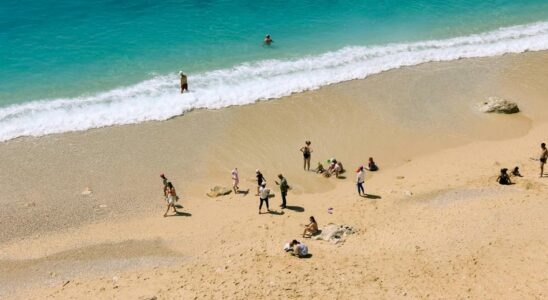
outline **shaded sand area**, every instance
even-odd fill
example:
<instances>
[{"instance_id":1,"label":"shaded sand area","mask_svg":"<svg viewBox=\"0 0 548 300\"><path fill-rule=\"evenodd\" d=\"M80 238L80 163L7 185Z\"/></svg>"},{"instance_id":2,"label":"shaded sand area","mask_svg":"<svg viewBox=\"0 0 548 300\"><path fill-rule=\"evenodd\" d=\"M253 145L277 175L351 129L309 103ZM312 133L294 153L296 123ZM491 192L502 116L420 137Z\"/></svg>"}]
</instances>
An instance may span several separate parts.
<instances>
[{"instance_id":1,"label":"shaded sand area","mask_svg":"<svg viewBox=\"0 0 548 300\"><path fill-rule=\"evenodd\" d=\"M538 155L540 141L548 141L548 51L490 58L428 64L386 72L366 79L339 84L277 100L213 111L196 111L168 121L99 129L83 132L14 140L0 145L0 203L0 297L57 298L209 299L308 298L332 299L337 298L546 298L548 293L548 208L547 204L548 178L538 178L538 162L528 159ZM303 170L299 148L305 139L312 140L313 164L336 156L349 170L347 179L325 178ZM358 231L339 244L301 239L302 227L313 214L321 226L331 222L351 226ZM182 195L183 216L161 218L165 209L158 175L164 171ZM270 201L277 213L258 215L253 180L256 167L262 170L277 196ZM479 113L474 106L488 96L500 96L518 103L522 112L515 115L491 115ZM211 199L204 194L213 185L230 185L230 169L238 166L243 188L250 188L252 193ZM367 199L356 195L353 170L370 156L375 157L382 170L366 176ZM306 242L313 257L301 260L288 256L280 248L294 237ZM520 165L523 175L514 186L500 187L495 181L499 168ZM284 173L293 189L288 196L289 210L276 209L280 202L274 180L279 172ZM80 194L88 186L92 195Z\"/></svg>"}]
</instances>

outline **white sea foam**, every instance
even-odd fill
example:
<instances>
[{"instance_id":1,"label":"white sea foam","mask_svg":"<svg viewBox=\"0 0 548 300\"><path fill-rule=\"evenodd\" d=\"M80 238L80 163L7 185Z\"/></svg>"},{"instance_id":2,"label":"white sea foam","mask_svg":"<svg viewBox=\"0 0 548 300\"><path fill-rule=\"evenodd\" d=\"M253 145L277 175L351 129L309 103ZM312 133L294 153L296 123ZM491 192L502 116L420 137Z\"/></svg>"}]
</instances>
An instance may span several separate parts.
<instances>
[{"instance_id":1,"label":"white sea foam","mask_svg":"<svg viewBox=\"0 0 548 300\"><path fill-rule=\"evenodd\" d=\"M530 24L503 28L490 32L442 40L436 40L403 44L392 44L380 46L356 47L346 47L337 51L285 61L279 60L271 60L242 64L231 68L190 75L189 80L191 92L183 95L179 94L177 74L159 76L132 86L120 88L90 96L66 99L50 99L9 106L0 109L0 142L22 136L36 136L122 124L129 124L152 120L164 120L195 108L207 108L214 109L235 105L243 105L266 99L278 98L292 93L315 89L325 85L355 79L359 79L391 69L434 61L447 61L462 58L483 57L548 49L548 21Z\"/></svg>"}]
</instances>

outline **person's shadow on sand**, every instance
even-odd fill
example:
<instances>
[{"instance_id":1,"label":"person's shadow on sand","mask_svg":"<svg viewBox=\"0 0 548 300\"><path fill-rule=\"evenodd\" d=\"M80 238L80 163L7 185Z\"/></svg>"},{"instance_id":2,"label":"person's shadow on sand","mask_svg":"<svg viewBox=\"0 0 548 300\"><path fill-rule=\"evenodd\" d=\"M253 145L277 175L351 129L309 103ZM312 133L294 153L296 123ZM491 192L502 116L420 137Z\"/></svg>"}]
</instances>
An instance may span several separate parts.
<instances>
[{"instance_id":1,"label":"person's shadow on sand","mask_svg":"<svg viewBox=\"0 0 548 300\"><path fill-rule=\"evenodd\" d=\"M237 190L239 191L235 193L237 194L243 194L241 195L247 196L249 192L249 189L245 190Z\"/></svg>"},{"instance_id":2,"label":"person's shadow on sand","mask_svg":"<svg viewBox=\"0 0 548 300\"><path fill-rule=\"evenodd\" d=\"M382 197L378 195L370 194L364 194L366 195L362 195L361 197L371 199L382 199Z\"/></svg>"},{"instance_id":3,"label":"person's shadow on sand","mask_svg":"<svg viewBox=\"0 0 548 300\"><path fill-rule=\"evenodd\" d=\"M286 209L291 210L297 212L303 212L306 210L302 207L298 206L289 206L289 205L285 207Z\"/></svg>"},{"instance_id":4,"label":"person's shadow on sand","mask_svg":"<svg viewBox=\"0 0 548 300\"><path fill-rule=\"evenodd\" d=\"M280 215L284 215L284 213L282 210L281 212L273 210L268 211L263 213L262 211L260 214L265 214Z\"/></svg>"},{"instance_id":5,"label":"person's shadow on sand","mask_svg":"<svg viewBox=\"0 0 548 300\"><path fill-rule=\"evenodd\" d=\"M180 217L184 216L185 217L189 217L193 215L191 213L183 212L177 212L176 214L170 215L165 216L168 217Z\"/></svg>"}]
</instances>

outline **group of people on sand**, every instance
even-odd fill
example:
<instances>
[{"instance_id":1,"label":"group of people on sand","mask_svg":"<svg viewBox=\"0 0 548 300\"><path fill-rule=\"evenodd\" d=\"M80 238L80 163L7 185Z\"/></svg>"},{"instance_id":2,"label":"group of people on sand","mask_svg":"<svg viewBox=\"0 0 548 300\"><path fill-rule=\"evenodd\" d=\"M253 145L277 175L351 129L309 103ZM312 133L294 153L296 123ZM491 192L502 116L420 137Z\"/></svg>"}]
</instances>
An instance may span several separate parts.
<instances>
[{"instance_id":1,"label":"group of people on sand","mask_svg":"<svg viewBox=\"0 0 548 300\"><path fill-rule=\"evenodd\" d=\"M515 184L510 177L523 177L521 174L518 166L515 166L509 174L508 172L508 168L502 168L499 175L496 180L499 184L504 185L508 185ZM548 150L545 143L541 143L540 148L541 146L541 152L539 158L531 158L534 160L538 160L540 163L540 173L539 177L541 178L545 175L544 172L544 167L548 159Z\"/></svg>"},{"instance_id":2,"label":"group of people on sand","mask_svg":"<svg viewBox=\"0 0 548 300\"><path fill-rule=\"evenodd\" d=\"M304 258L308 257L308 249L307 245L297 240L293 240L290 242L285 244L284 251L288 252L293 255L300 258ZM315 235L319 233L319 228L314 216L309 217L310 223L306 225L304 231L302 235L303 238L310 238Z\"/></svg>"}]
</instances>

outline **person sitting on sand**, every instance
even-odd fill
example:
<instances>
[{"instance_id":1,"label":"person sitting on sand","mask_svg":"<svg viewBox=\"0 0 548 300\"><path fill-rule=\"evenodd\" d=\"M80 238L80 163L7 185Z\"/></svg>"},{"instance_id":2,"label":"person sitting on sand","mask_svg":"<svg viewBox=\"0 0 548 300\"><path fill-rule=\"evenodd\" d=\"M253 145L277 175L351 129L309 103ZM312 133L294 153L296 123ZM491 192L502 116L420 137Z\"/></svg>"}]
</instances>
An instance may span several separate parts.
<instances>
[{"instance_id":1,"label":"person sitting on sand","mask_svg":"<svg viewBox=\"0 0 548 300\"><path fill-rule=\"evenodd\" d=\"M231 173L232 178L233 182L233 189L235 194L238 193L239 189L239 185L238 187L239 182L239 178L238 169L236 168L234 168Z\"/></svg>"},{"instance_id":2,"label":"person sitting on sand","mask_svg":"<svg viewBox=\"0 0 548 300\"><path fill-rule=\"evenodd\" d=\"M303 233L303 237L310 237L318 233L318 225L314 217L312 215L309 219L310 221L310 223L306 225Z\"/></svg>"},{"instance_id":3,"label":"person sitting on sand","mask_svg":"<svg viewBox=\"0 0 548 300\"><path fill-rule=\"evenodd\" d=\"M266 188L266 183L267 182L263 181L259 190L259 197L260 201L259 210L259 214L263 213L261 211L263 203L263 202L266 203L267 211L268 212L270 212L269 207L269 202L270 189Z\"/></svg>"},{"instance_id":4,"label":"person sitting on sand","mask_svg":"<svg viewBox=\"0 0 548 300\"><path fill-rule=\"evenodd\" d=\"M176 191L171 182L168 182L167 185L167 195L166 199L167 203L167 209L164 215L164 217L167 217L167 213L168 213L170 208L174 208L173 209L175 213L176 214L180 213L176 210L175 203L177 201L178 197Z\"/></svg>"},{"instance_id":5,"label":"person sitting on sand","mask_svg":"<svg viewBox=\"0 0 548 300\"><path fill-rule=\"evenodd\" d=\"M325 172L325 168L324 167L321 163L322 162L318 162L318 163L317 167L315 171L317 174L321 174Z\"/></svg>"},{"instance_id":6,"label":"person sitting on sand","mask_svg":"<svg viewBox=\"0 0 548 300\"><path fill-rule=\"evenodd\" d=\"M270 46L274 41L272 39L270 34L267 34L264 39L264 44L268 46Z\"/></svg>"},{"instance_id":7,"label":"person sitting on sand","mask_svg":"<svg viewBox=\"0 0 548 300\"><path fill-rule=\"evenodd\" d=\"M517 177L524 177L520 174L519 167L517 166L512 170L511 175Z\"/></svg>"},{"instance_id":8,"label":"person sitting on sand","mask_svg":"<svg viewBox=\"0 0 548 300\"><path fill-rule=\"evenodd\" d=\"M290 243L290 247L294 248L293 249L292 255L302 258L308 256L308 249L306 245L296 240L294 240Z\"/></svg>"},{"instance_id":9,"label":"person sitting on sand","mask_svg":"<svg viewBox=\"0 0 548 300\"><path fill-rule=\"evenodd\" d=\"M370 171L377 171L378 169L378 167L374 161L372 157L370 157L369 160L368 164L368 168L366 168Z\"/></svg>"},{"instance_id":10,"label":"person sitting on sand","mask_svg":"<svg viewBox=\"0 0 548 300\"><path fill-rule=\"evenodd\" d=\"M512 184L512 183L508 174L507 173L508 169L506 168L504 168L499 171L501 172L498 178L497 177L497 182L502 185L508 185Z\"/></svg>"}]
</instances>

